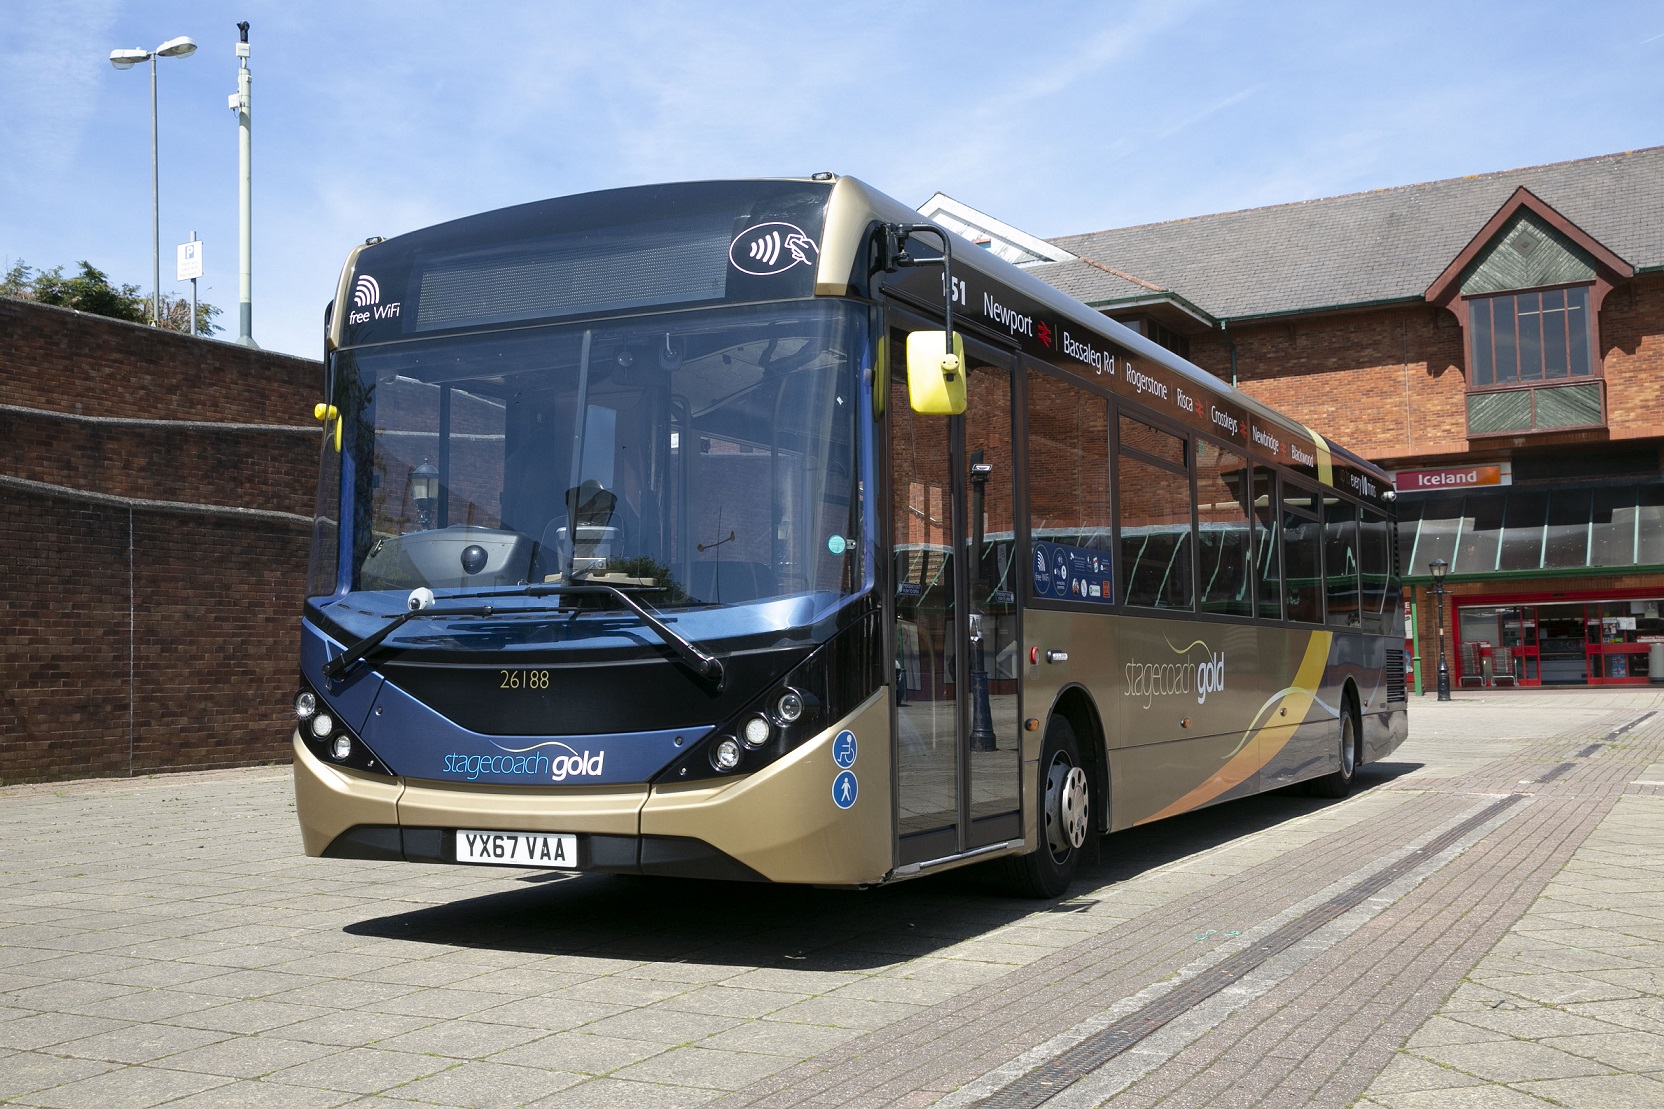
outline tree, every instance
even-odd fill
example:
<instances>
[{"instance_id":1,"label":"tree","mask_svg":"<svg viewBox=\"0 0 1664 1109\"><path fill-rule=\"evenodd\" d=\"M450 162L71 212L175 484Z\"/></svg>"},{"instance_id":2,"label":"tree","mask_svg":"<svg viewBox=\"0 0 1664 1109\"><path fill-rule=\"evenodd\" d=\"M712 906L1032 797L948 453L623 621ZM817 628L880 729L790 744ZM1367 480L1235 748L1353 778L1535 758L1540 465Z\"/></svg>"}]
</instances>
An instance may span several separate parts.
<instances>
[{"instance_id":1,"label":"tree","mask_svg":"<svg viewBox=\"0 0 1664 1109\"><path fill-rule=\"evenodd\" d=\"M143 295L135 284L113 285L108 275L85 260L79 262L80 273L66 278L61 265L50 270L37 271L19 259L0 279L0 295L135 322L147 322L151 316L151 299ZM188 299L162 296L161 328L183 332L189 331L190 307ZM197 307L197 333L208 336L221 329L211 322L222 310L201 300Z\"/></svg>"}]
</instances>

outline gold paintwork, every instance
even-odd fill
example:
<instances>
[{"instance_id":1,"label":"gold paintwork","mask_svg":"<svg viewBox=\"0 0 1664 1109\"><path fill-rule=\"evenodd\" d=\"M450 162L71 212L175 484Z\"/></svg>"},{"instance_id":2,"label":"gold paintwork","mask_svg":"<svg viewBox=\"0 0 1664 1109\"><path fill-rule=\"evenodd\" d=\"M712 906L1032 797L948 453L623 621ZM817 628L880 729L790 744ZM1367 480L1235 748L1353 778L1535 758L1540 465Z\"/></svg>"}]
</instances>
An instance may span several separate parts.
<instances>
[{"instance_id":1,"label":"gold paintwork","mask_svg":"<svg viewBox=\"0 0 1664 1109\"><path fill-rule=\"evenodd\" d=\"M894 859L889 722L889 692L886 687L850 716L756 773L732 780L656 787L641 812L641 834L691 836L710 844L771 880L832 885L861 885L882 881L892 868ZM859 755L853 768L861 785L855 803L848 811L834 805L831 790L839 770L831 755L832 740L844 727L856 733Z\"/></svg>"},{"instance_id":2,"label":"gold paintwork","mask_svg":"<svg viewBox=\"0 0 1664 1109\"><path fill-rule=\"evenodd\" d=\"M1334 478L1332 453L1326 440L1316 432L1306 428L1314 444L1318 478L1321 484L1331 487L1335 486Z\"/></svg>"},{"instance_id":3,"label":"gold paintwork","mask_svg":"<svg viewBox=\"0 0 1664 1109\"><path fill-rule=\"evenodd\" d=\"M640 809L647 796L647 785L565 787L556 792L545 788L492 785L483 789L476 783L406 782L398 807L400 823L408 827L471 828L485 830L565 832L632 836L637 834Z\"/></svg>"},{"instance_id":4,"label":"gold paintwork","mask_svg":"<svg viewBox=\"0 0 1664 1109\"><path fill-rule=\"evenodd\" d=\"M335 767L312 756L295 732L293 740L297 806L307 855L318 856L342 833L359 824L624 835L648 834L699 838L773 880L860 886L885 880L894 864L888 689L872 696L859 710L758 772L734 779L653 789L644 784L551 790L381 778ZM854 769L862 787L852 808L841 810L831 800L832 783L839 771L831 756L831 741L846 727L857 735L860 753Z\"/></svg>"},{"instance_id":5,"label":"gold paintwork","mask_svg":"<svg viewBox=\"0 0 1664 1109\"><path fill-rule=\"evenodd\" d=\"M1242 735L1233 754L1207 779L1165 807L1137 822L1142 824L1203 806L1255 777L1288 745L1313 704L1328 661L1333 633L1325 631L1312 631L1299 668L1290 685L1272 694L1264 703Z\"/></svg>"},{"instance_id":6,"label":"gold paintwork","mask_svg":"<svg viewBox=\"0 0 1664 1109\"><path fill-rule=\"evenodd\" d=\"M858 252L863 248L868 224L878 217L876 208L882 197L857 180L842 176L834 184L828 202L816 276L815 294L821 296L850 296L849 278L855 267Z\"/></svg>"},{"instance_id":7,"label":"gold paintwork","mask_svg":"<svg viewBox=\"0 0 1664 1109\"><path fill-rule=\"evenodd\" d=\"M357 825L394 825L398 824L397 801L403 787L399 780L374 776L334 766L317 759L305 746L297 729L292 736L296 806L306 855L319 857L340 834Z\"/></svg>"},{"instance_id":8,"label":"gold paintwork","mask_svg":"<svg viewBox=\"0 0 1664 1109\"><path fill-rule=\"evenodd\" d=\"M364 243L353 248L345 262L338 280L338 285L326 340L326 353L339 348L343 341L347 308L350 303L351 283L358 256L370 244Z\"/></svg>"},{"instance_id":9,"label":"gold paintwork","mask_svg":"<svg viewBox=\"0 0 1664 1109\"><path fill-rule=\"evenodd\" d=\"M1204 806L1242 788L1269 789L1292 781L1287 768L1329 748L1334 710L1317 701L1328 670L1334 635L1323 629L1188 621L1025 609L1023 659L1030 647L1039 647L1042 661L1026 669L1024 710L1044 720L1069 684L1084 686L1101 715L1111 787L1111 831ZM1224 656L1225 689L1202 694L1197 690L1143 697L1130 691L1128 664L1198 661ZM1034 774L1026 764L1037 758L1041 734L1024 733L1025 839L1033 844ZM1043 661L1048 649L1068 652L1068 661L1056 665Z\"/></svg>"}]
</instances>

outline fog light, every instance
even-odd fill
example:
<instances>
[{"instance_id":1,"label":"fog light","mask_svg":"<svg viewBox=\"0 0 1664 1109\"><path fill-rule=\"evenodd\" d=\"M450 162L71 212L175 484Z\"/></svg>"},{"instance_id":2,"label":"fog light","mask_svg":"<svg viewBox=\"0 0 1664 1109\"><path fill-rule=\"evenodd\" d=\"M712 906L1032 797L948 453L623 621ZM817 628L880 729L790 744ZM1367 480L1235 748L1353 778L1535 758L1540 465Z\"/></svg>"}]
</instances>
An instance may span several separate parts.
<instances>
[{"instance_id":1,"label":"fog light","mask_svg":"<svg viewBox=\"0 0 1664 1109\"><path fill-rule=\"evenodd\" d=\"M789 689L781 694L776 705L776 716L783 723L788 725L794 723L801 718L804 710L804 703L802 697L797 691Z\"/></svg>"},{"instance_id":2,"label":"fog light","mask_svg":"<svg viewBox=\"0 0 1664 1109\"><path fill-rule=\"evenodd\" d=\"M725 772L735 769L739 764L741 757L741 749L738 741L731 737L724 736L713 745L711 756L712 765L718 770Z\"/></svg>"},{"instance_id":3,"label":"fog light","mask_svg":"<svg viewBox=\"0 0 1664 1109\"><path fill-rule=\"evenodd\" d=\"M741 739L748 748L755 749L762 747L769 741L771 734L771 728L767 720L759 714L746 720L742 728Z\"/></svg>"},{"instance_id":4,"label":"fog light","mask_svg":"<svg viewBox=\"0 0 1664 1109\"><path fill-rule=\"evenodd\" d=\"M334 722L331 716L327 713L320 713L311 720L311 729L315 737L321 739L327 736L332 731Z\"/></svg>"},{"instance_id":5,"label":"fog light","mask_svg":"<svg viewBox=\"0 0 1664 1109\"><path fill-rule=\"evenodd\" d=\"M337 761L344 761L352 754L352 740L347 734L339 734L334 737L330 747L331 756Z\"/></svg>"},{"instance_id":6,"label":"fog light","mask_svg":"<svg viewBox=\"0 0 1664 1109\"><path fill-rule=\"evenodd\" d=\"M294 710L297 717L303 721L312 717L317 707L315 694L309 690L304 690L296 695L294 702Z\"/></svg>"}]
</instances>

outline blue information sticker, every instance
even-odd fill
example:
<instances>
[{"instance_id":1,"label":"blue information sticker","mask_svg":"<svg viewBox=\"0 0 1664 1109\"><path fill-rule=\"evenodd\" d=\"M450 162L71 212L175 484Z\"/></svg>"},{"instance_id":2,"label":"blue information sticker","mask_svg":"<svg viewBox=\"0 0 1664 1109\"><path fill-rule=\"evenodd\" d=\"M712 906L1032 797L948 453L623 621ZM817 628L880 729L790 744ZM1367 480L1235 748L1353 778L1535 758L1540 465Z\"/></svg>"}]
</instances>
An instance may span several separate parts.
<instances>
[{"instance_id":1,"label":"blue information sticker","mask_svg":"<svg viewBox=\"0 0 1664 1109\"><path fill-rule=\"evenodd\" d=\"M849 809L855 804L858 794L858 783L854 772L846 769L837 775L833 783L833 801L840 809Z\"/></svg>"},{"instance_id":2,"label":"blue information sticker","mask_svg":"<svg viewBox=\"0 0 1664 1109\"><path fill-rule=\"evenodd\" d=\"M834 534L828 538L827 543L829 552L834 555L839 555L843 554L847 547L847 543L843 536Z\"/></svg>"},{"instance_id":3,"label":"blue information sticker","mask_svg":"<svg viewBox=\"0 0 1664 1109\"><path fill-rule=\"evenodd\" d=\"M857 760L857 741L852 731L844 730L835 737L832 746L832 754L835 762L840 769L849 770Z\"/></svg>"},{"instance_id":4,"label":"blue information sticker","mask_svg":"<svg viewBox=\"0 0 1664 1109\"><path fill-rule=\"evenodd\" d=\"M1034 561L1033 572L1034 586L1036 593L1042 596L1050 595L1051 588L1050 551L1045 543L1035 543L1033 550L1033 557Z\"/></svg>"}]
</instances>

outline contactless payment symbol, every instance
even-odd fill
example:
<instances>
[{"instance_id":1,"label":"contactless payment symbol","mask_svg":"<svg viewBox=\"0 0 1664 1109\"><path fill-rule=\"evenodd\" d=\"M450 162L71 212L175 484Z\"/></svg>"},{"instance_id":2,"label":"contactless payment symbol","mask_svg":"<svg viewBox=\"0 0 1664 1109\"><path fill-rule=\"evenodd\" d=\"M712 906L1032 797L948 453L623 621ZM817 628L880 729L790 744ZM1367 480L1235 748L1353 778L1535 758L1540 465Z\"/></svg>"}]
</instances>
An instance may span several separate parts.
<instances>
[{"instance_id":1,"label":"contactless payment symbol","mask_svg":"<svg viewBox=\"0 0 1664 1109\"><path fill-rule=\"evenodd\" d=\"M1062 597L1070 593L1070 574L1069 555L1067 551L1058 548L1052 555L1052 584L1057 596Z\"/></svg>"},{"instance_id":2,"label":"contactless payment symbol","mask_svg":"<svg viewBox=\"0 0 1664 1109\"><path fill-rule=\"evenodd\" d=\"M834 779L832 792L834 802L840 809L848 809L852 807L858 797L858 782L853 771L845 769Z\"/></svg>"},{"instance_id":3,"label":"contactless payment symbol","mask_svg":"<svg viewBox=\"0 0 1664 1109\"><path fill-rule=\"evenodd\" d=\"M832 744L832 754L835 762L840 769L847 770L853 766L857 758L857 743L854 734L848 730L844 730L837 735Z\"/></svg>"}]
</instances>

